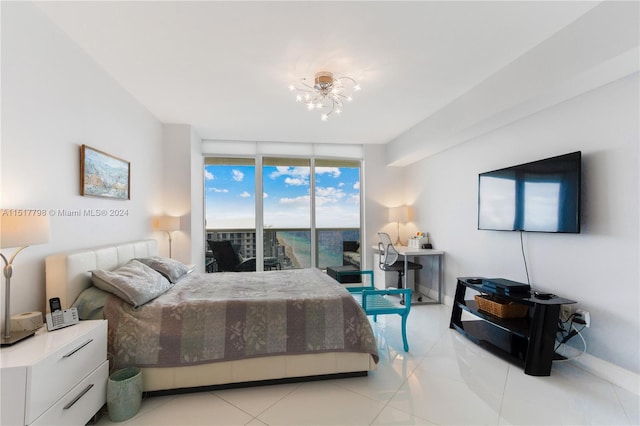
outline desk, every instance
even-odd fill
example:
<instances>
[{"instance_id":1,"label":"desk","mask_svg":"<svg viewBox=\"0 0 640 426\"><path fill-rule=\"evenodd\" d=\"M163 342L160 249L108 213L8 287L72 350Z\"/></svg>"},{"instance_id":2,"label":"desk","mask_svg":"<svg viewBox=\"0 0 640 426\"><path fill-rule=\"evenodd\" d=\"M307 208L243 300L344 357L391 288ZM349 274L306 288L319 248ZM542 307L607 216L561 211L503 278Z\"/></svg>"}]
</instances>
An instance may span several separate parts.
<instances>
[{"instance_id":1,"label":"desk","mask_svg":"<svg viewBox=\"0 0 640 426\"><path fill-rule=\"evenodd\" d=\"M422 302L425 304L442 303L444 276L443 263L444 251L431 249L418 249L405 246L394 246L400 257L404 259L404 266L403 287L407 289L408 263L410 257L436 256L438 263L438 281L437 285L438 291L437 299L433 301ZM371 246L375 253L379 253L378 245ZM414 288L414 292L419 299L422 295ZM411 302L414 304L420 304L421 302Z\"/></svg>"}]
</instances>

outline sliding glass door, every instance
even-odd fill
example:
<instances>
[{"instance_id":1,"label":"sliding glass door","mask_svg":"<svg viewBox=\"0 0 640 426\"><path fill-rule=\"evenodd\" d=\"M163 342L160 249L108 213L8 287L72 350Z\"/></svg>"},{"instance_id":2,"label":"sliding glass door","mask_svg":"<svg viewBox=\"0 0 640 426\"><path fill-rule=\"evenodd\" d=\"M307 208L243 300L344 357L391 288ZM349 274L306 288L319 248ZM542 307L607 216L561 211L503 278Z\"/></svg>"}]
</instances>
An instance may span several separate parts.
<instances>
[{"instance_id":1,"label":"sliding glass door","mask_svg":"<svg viewBox=\"0 0 640 426\"><path fill-rule=\"evenodd\" d=\"M360 162L322 159L316 159L315 164L315 224L317 239L317 266L323 269L329 266L348 264L360 267L359 252L351 249L360 244L360 199ZM345 256L345 246L348 252L355 252Z\"/></svg>"},{"instance_id":2,"label":"sliding glass door","mask_svg":"<svg viewBox=\"0 0 640 426\"><path fill-rule=\"evenodd\" d=\"M262 164L263 196L263 215L265 258L266 264L273 263L283 269L307 268L312 266L311 213L310 180L311 159L281 158L263 158Z\"/></svg>"}]
</instances>

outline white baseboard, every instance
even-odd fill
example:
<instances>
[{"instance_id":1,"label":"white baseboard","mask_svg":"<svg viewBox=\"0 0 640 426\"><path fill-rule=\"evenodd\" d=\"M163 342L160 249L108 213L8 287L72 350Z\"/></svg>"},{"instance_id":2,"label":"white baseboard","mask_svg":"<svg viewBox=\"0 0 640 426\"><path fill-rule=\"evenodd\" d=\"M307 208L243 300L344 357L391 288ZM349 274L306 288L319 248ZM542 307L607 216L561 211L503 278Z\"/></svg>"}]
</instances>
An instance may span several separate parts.
<instances>
[{"instance_id":1,"label":"white baseboard","mask_svg":"<svg viewBox=\"0 0 640 426\"><path fill-rule=\"evenodd\" d=\"M640 375L631 371L586 353L573 360L567 361L573 365L599 377L636 395L640 395ZM580 351L571 347L567 347L564 355L569 358L579 355ZM452 307L454 298L444 294L443 303L447 306Z\"/></svg>"},{"instance_id":2,"label":"white baseboard","mask_svg":"<svg viewBox=\"0 0 640 426\"><path fill-rule=\"evenodd\" d=\"M454 298L445 294L442 299L444 304L449 307L453 307Z\"/></svg>"},{"instance_id":3,"label":"white baseboard","mask_svg":"<svg viewBox=\"0 0 640 426\"><path fill-rule=\"evenodd\" d=\"M612 383L636 395L640 395L640 375L631 371L589 354L585 353L575 359L567 361L573 365ZM568 346L563 354L569 358L579 355L581 351Z\"/></svg>"}]
</instances>

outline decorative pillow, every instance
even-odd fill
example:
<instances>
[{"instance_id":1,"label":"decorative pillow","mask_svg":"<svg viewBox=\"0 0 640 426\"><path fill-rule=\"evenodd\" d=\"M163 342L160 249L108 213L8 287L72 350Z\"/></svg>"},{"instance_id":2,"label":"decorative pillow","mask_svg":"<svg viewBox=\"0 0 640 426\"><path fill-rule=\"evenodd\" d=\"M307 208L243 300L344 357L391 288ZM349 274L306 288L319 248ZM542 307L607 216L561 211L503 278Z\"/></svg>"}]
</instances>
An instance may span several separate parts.
<instances>
[{"instance_id":1,"label":"decorative pillow","mask_svg":"<svg viewBox=\"0 0 640 426\"><path fill-rule=\"evenodd\" d=\"M83 290L72 305L72 307L76 307L78 312L78 316L80 320L90 320L105 319L102 310L110 293L102 290L94 286L91 286L84 290Z\"/></svg>"},{"instance_id":2,"label":"decorative pillow","mask_svg":"<svg viewBox=\"0 0 640 426\"><path fill-rule=\"evenodd\" d=\"M138 307L152 300L170 289L172 285L167 279L158 272L137 260L133 259L123 266L113 271L96 270L92 271L92 278L94 285L101 289L114 294L135 307Z\"/></svg>"},{"instance_id":3,"label":"decorative pillow","mask_svg":"<svg viewBox=\"0 0 640 426\"><path fill-rule=\"evenodd\" d=\"M141 258L135 259L157 271L165 277L172 283L176 283L182 277L190 272L188 267L182 263L173 259L156 256L146 258Z\"/></svg>"}]
</instances>

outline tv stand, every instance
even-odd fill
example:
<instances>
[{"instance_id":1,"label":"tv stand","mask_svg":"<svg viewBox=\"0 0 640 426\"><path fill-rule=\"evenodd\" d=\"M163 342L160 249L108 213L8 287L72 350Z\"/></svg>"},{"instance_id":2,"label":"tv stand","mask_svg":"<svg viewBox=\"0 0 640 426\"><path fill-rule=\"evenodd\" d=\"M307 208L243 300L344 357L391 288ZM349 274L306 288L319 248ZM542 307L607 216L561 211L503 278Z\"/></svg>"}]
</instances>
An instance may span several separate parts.
<instances>
[{"instance_id":1,"label":"tv stand","mask_svg":"<svg viewBox=\"0 0 640 426\"><path fill-rule=\"evenodd\" d=\"M506 295L482 286L482 277L459 277L457 283L450 324L450 328L456 330L477 344L506 360L523 367L525 374L536 376L549 376L555 353L556 333L561 305L576 303L572 300L556 297L545 299L537 298L533 292L516 295ZM484 294L496 294L505 299L528 306L528 312L524 318L510 319L498 317L478 309L475 301L464 299L468 288ZM472 320L462 320L463 311L477 317Z\"/></svg>"}]
</instances>

